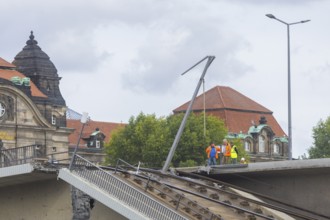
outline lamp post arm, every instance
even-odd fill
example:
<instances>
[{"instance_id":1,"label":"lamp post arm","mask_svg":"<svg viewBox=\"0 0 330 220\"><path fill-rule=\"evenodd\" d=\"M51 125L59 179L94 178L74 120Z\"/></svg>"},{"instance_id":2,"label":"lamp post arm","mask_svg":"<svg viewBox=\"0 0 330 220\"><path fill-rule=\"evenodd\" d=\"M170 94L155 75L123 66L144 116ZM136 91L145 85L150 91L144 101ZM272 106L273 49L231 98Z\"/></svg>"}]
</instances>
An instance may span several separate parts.
<instances>
[{"instance_id":1,"label":"lamp post arm","mask_svg":"<svg viewBox=\"0 0 330 220\"><path fill-rule=\"evenodd\" d=\"M299 21L301 22L297 22L289 23L286 25L291 25L300 24L304 22Z\"/></svg>"},{"instance_id":2,"label":"lamp post arm","mask_svg":"<svg viewBox=\"0 0 330 220\"><path fill-rule=\"evenodd\" d=\"M272 18L286 25L292 25L288 23L277 18ZM299 23L301 22L296 22ZM292 24L293 24L293 23L292 22Z\"/></svg>"}]
</instances>

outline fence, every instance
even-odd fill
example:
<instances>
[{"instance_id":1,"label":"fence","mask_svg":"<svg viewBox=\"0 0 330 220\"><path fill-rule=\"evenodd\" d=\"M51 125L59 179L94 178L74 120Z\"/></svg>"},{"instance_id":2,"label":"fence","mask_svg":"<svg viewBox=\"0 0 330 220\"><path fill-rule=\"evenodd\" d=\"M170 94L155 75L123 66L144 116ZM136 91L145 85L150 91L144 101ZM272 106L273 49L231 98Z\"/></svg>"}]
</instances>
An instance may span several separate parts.
<instances>
[{"instance_id":1,"label":"fence","mask_svg":"<svg viewBox=\"0 0 330 220\"><path fill-rule=\"evenodd\" d=\"M33 159L38 158L45 158L46 152L45 146L43 145L28 145L30 146L26 146L8 149L1 149L0 152L0 167L5 167L17 165L24 164L31 162Z\"/></svg>"}]
</instances>

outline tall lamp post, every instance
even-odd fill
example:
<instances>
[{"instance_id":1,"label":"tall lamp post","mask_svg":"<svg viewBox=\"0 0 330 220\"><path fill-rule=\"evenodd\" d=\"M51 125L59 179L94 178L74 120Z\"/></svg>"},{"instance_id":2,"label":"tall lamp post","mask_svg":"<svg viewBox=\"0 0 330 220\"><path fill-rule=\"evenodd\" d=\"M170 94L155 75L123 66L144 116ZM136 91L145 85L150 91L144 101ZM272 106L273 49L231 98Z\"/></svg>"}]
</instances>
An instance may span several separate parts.
<instances>
[{"instance_id":1,"label":"tall lamp post","mask_svg":"<svg viewBox=\"0 0 330 220\"><path fill-rule=\"evenodd\" d=\"M291 109L291 82L290 63L290 26L292 25L309 22L311 20L303 20L298 22L288 23L277 18L274 15L270 14L266 14L266 16L272 19L274 19L286 25L287 27L287 32L288 58L288 136L289 160L292 160L292 128Z\"/></svg>"},{"instance_id":2,"label":"tall lamp post","mask_svg":"<svg viewBox=\"0 0 330 220\"><path fill-rule=\"evenodd\" d=\"M71 157L71 160L69 166L69 170L71 171L73 164L75 160L75 155L76 157L77 150L79 146L80 140L81 139L84 128L89 119L88 114L89 113L83 112L83 114L80 121L81 121L82 125L82 126L79 136L77 143L77 144Z\"/></svg>"}]
</instances>

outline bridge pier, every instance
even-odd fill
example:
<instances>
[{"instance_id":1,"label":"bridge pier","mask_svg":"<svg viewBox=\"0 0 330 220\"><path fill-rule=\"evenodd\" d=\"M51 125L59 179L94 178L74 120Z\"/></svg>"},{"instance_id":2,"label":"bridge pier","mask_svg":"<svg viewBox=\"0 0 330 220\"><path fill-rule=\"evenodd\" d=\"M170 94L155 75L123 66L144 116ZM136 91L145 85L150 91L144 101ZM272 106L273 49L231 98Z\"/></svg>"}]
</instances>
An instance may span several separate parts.
<instances>
[{"instance_id":1,"label":"bridge pier","mask_svg":"<svg viewBox=\"0 0 330 220\"><path fill-rule=\"evenodd\" d=\"M72 186L71 185L71 189L72 209L72 220L89 220L90 218L91 210L93 207L94 200L88 195L87 194Z\"/></svg>"}]
</instances>

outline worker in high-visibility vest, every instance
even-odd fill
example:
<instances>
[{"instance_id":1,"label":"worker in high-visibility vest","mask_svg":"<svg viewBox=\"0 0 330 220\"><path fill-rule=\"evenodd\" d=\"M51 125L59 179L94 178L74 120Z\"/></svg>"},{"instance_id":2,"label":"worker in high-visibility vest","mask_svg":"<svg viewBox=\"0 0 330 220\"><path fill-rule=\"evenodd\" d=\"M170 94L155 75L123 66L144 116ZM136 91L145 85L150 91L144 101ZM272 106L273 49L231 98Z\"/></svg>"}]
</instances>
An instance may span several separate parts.
<instances>
[{"instance_id":1,"label":"worker in high-visibility vest","mask_svg":"<svg viewBox=\"0 0 330 220\"><path fill-rule=\"evenodd\" d=\"M230 143L226 140L228 139L224 139L223 142L224 147L225 145L225 150L224 155L225 159L224 164L228 164L230 162L231 154L231 148Z\"/></svg>"},{"instance_id":2,"label":"worker in high-visibility vest","mask_svg":"<svg viewBox=\"0 0 330 220\"><path fill-rule=\"evenodd\" d=\"M232 149L231 147L231 160L232 164L236 164L237 162L238 151L236 145L233 145Z\"/></svg>"},{"instance_id":3,"label":"worker in high-visibility vest","mask_svg":"<svg viewBox=\"0 0 330 220\"><path fill-rule=\"evenodd\" d=\"M206 148L206 151L208 159L208 164L209 166L214 165L216 165L216 161L218 158L218 148L219 148L217 145L216 147L214 143L210 143L212 144Z\"/></svg>"}]
</instances>

